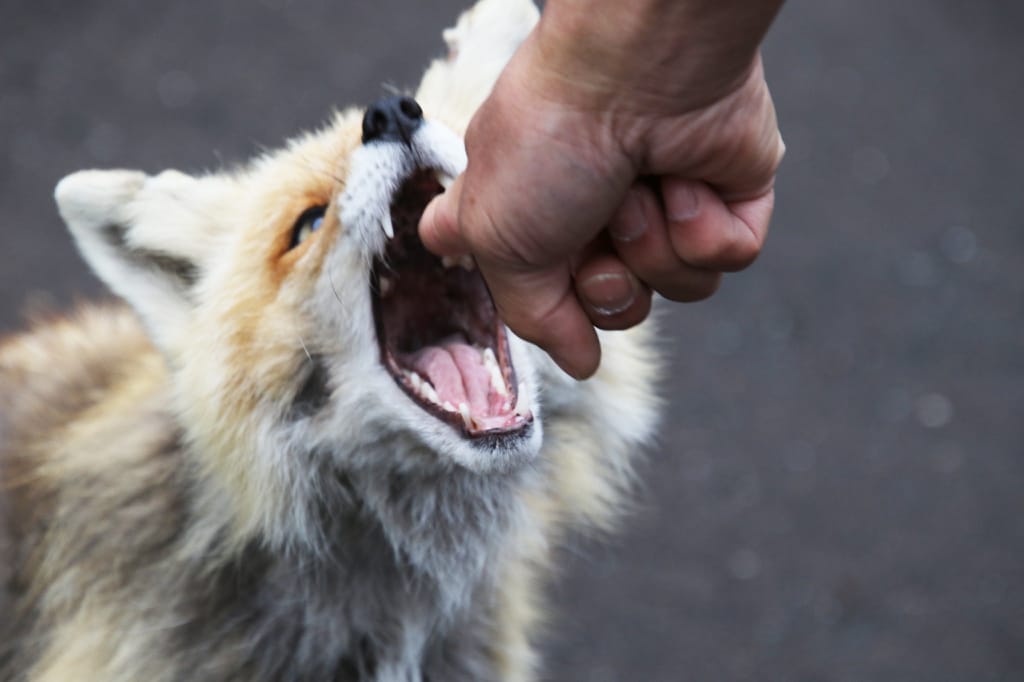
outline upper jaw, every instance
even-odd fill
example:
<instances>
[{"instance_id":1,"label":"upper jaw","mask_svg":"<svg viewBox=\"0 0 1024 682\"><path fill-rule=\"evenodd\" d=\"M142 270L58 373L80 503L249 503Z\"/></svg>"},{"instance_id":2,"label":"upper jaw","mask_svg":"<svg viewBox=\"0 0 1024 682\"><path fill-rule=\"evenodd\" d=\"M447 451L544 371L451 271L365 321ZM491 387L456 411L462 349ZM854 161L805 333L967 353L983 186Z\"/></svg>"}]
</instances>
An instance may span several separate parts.
<instances>
[{"instance_id":1,"label":"upper jaw","mask_svg":"<svg viewBox=\"0 0 1024 682\"><path fill-rule=\"evenodd\" d=\"M417 224L427 202L465 168L466 160L462 140L445 127L428 121L415 132L409 143L377 141L361 146L352 156L345 190L338 204L344 232L362 241L363 252L370 265L369 291L381 367L389 374L400 395L390 406L435 450L474 470L508 469L533 458L539 449L541 431L536 409L534 372L524 343L508 333L498 317L480 275L464 268L465 261L443 261L425 250L419 242Z\"/></svg>"},{"instance_id":2,"label":"upper jaw","mask_svg":"<svg viewBox=\"0 0 1024 682\"><path fill-rule=\"evenodd\" d=\"M447 187L451 180L465 170L467 162L463 141L447 127L432 121L426 121L412 135L408 144L381 140L362 145L353 152L345 190L339 201L339 216L341 224L364 239L369 255L378 256L382 253L385 241L393 235L390 207L393 199L403 183L419 169L428 169L435 173L442 186Z\"/></svg>"}]
</instances>

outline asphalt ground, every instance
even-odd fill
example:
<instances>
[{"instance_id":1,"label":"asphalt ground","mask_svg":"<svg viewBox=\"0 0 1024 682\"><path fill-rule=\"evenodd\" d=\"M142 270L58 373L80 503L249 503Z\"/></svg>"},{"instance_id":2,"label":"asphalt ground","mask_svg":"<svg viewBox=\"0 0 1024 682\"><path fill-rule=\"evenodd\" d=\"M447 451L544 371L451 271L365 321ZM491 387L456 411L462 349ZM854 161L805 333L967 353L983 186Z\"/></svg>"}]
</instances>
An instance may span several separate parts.
<instances>
[{"instance_id":1,"label":"asphalt ground","mask_svg":"<svg viewBox=\"0 0 1024 682\"><path fill-rule=\"evenodd\" d=\"M751 270L728 278L717 296L700 304L664 308L664 344L673 361L663 386L669 412L643 472L635 511L614 539L578 539L564 554L564 573L552 590L553 622L545 646L549 680L857 682L1018 682L1024 679L1024 228L1023 215L1024 5L1004 1L908 0L793 0L785 7L765 46L766 65L789 152L778 181L778 208L765 252ZM461 2L283 0L182 2L3 0L0 19L0 333L18 329L22 311L106 295L78 258L52 204L52 187L63 174L86 167L211 169L238 162L324 120L332 107L371 102L390 86L412 87L428 58L440 52L439 32L458 12Z\"/></svg>"}]
</instances>

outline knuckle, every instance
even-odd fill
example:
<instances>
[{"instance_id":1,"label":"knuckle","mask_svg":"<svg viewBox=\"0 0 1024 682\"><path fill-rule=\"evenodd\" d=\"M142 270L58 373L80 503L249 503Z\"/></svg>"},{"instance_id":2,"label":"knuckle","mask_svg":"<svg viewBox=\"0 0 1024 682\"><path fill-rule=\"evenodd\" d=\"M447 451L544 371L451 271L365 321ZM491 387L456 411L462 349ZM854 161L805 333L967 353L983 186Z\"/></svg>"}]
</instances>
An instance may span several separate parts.
<instances>
[{"instance_id":1,"label":"knuckle","mask_svg":"<svg viewBox=\"0 0 1024 682\"><path fill-rule=\"evenodd\" d=\"M563 327L565 322L563 303L563 298L552 301L536 299L532 302L520 297L510 297L509 300L495 300L499 315L516 334L528 342L547 347L553 340L552 331Z\"/></svg>"},{"instance_id":2,"label":"knuckle","mask_svg":"<svg viewBox=\"0 0 1024 682\"><path fill-rule=\"evenodd\" d=\"M700 301L709 298L716 293L720 285L722 277L719 273L711 272L698 272L689 277L683 282L675 282L669 285L657 288L658 292L665 298L673 301L686 303Z\"/></svg>"},{"instance_id":3,"label":"knuckle","mask_svg":"<svg viewBox=\"0 0 1024 682\"><path fill-rule=\"evenodd\" d=\"M771 175L774 176L783 162L787 152L787 148L779 130L776 128L775 135L775 141L774 145L775 151L773 163L771 165Z\"/></svg>"},{"instance_id":4,"label":"knuckle","mask_svg":"<svg viewBox=\"0 0 1024 682\"><path fill-rule=\"evenodd\" d=\"M695 244L689 254L681 257L685 262L694 267L707 270L727 272L739 271L749 266L759 257L762 246L761 240L746 226L741 226L726 237L718 234L709 237L700 244Z\"/></svg>"},{"instance_id":5,"label":"knuckle","mask_svg":"<svg viewBox=\"0 0 1024 682\"><path fill-rule=\"evenodd\" d=\"M721 275L712 276L707 278L697 286L693 288L691 301L699 301L707 299L714 295L719 289L722 279Z\"/></svg>"},{"instance_id":6,"label":"knuckle","mask_svg":"<svg viewBox=\"0 0 1024 682\"><path fill-rule=\"evenodd\" d=\"M725 260L728 267L722 269L735 270L741 270L750 266L759 257L763 245L750 230L744 229L741 236L734 241Z\"/></svg>"}]
</instances>

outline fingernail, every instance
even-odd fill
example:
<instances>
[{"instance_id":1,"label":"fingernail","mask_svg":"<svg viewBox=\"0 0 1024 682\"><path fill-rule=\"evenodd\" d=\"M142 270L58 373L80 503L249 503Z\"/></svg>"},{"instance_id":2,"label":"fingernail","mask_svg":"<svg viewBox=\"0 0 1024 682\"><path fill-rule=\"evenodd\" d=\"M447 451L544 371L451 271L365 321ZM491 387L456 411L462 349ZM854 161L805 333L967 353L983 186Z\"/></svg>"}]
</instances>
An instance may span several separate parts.
<instances>
[{"instance_id":1,"label":"fingernail","mask_svg":"<svg viewBox=\"0 0 1024 682\"><path fill-rule=\"evenodd\" d=\"M682 182L673 186L669 194L666 198L666 206L669 220L675 222L683 222L691 220L699 213L699 198L694 185L689 182Z\"/></svg>"},{"instance_id":2,"label":"fingernail","mask_svg":"<svg viewBox=\"0 0 1024 682\"><path fill-rule=\"evenodd\" d=\"M591 276L579 284L580 293L594 311L603 316L611 316L619 314L629 309L636 299L636 288L632 279L625 274L611 273L604 273Z\"/></svg>"},{"instance_id":3,"label":"fingernail","mask_svg":"<svg viewBox=\"0 0 1024 682\"><path fill-rule=\"evenodd\" d=\"M626 242L634 241L643 235L648 227L641 200L634 192L628 192L624 202L609 224L608 231L613 238L619 241Z\"/></svg>"}]
</instances>

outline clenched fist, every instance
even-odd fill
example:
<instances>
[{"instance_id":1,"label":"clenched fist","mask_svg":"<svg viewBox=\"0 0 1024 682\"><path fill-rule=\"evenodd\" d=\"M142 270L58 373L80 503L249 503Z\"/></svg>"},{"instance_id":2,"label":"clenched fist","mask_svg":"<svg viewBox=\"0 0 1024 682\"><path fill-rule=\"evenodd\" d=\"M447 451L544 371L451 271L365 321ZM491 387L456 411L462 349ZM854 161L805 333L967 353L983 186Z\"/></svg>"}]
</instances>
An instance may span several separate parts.
<instances>
[{"instance_id":1,"label":"clenched fist","mask_svg":"<svg viewBox=\"0 0 1024 682\"><path fill-rule=\"evenodd\" d=\"M538 25L514 56L467 130L468 167L451 188L428 206L419 226L425 246L442 255L472 254L487 282L503 320L516 334L544 348L565 371L579 379L593 374L600 361L600 348L594 327L623 330L642 321L649 313L652 291L676 301L696 301L714 293L724 272L742 269L758 257L772 213L774 176L784 151L759 55L759 45L782 1L702 0L550 0Z\"/></svg>"}]
</instances>

